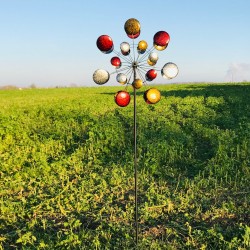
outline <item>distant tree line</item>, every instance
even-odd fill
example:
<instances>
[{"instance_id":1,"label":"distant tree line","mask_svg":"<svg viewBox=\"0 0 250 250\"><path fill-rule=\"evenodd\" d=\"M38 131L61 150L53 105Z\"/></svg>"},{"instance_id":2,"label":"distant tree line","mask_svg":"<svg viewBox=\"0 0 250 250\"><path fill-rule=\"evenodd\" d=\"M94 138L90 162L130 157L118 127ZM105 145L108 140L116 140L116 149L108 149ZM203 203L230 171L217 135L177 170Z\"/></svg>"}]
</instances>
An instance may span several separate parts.
<instances>
[{"instance_id":1,"label":"distant tree line","mask_svg":"<svg viewBox=\"0 0 250 250\"><path fill-rule=\"evenodd\" d=\"M19 90L24 89L34 89L38 88L35 83L33 83L27 87L23 87L21 88L14 85L8 85L0 86L0 90L12 90L21 89ZM70 88L75 88L79 87L78 85L74 83L70 83L68 86L64 85L66 86L60 86L58 85L50 88L65 88L69 87Z\"/></svg>"}]
</instances>

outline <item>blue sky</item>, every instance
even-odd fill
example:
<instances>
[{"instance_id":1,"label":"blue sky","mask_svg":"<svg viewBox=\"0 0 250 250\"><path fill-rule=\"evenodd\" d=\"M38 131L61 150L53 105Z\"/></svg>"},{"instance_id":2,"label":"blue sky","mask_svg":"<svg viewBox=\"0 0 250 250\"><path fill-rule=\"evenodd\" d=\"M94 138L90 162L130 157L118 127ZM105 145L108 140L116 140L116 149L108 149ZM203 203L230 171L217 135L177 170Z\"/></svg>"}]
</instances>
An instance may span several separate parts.
<instances>
[{"instance_id":1,"label":"blue sky","mask_svg":"<svg viewBox=\"0 0 250 250\"><path fill-rule=\"evenodd\" d=\"M115 54L102 54L96 46L96 40L100 35L105 34L110 35L114 42L115 49L119 50L120 43L124 41L133 42L125 35L124 26L126 20L133 17L139 20L141 25L141 34L136 41L146 40L151 47L154 35L157 31L164 30L170 34L171 39L167 49L158 53L160 58L156 66L160 67L169 61L177 64L179 68L179 74L174 80L166 80L159 75L153 83L192 82L204 81L217 82L250 80L250 34L249 30L250 22L250 0L212 0L208 1L194 0L171 0L144 1L138 0L117 1L109 0L105 1L61 0L0 0L0 86L11 84L21 87L28 86L33 83L41 87L46 86L66 86L72 84L93 86L95 84L92 79L93 72L97 69L102 68L110 72L115 71L110 64L110 59ZM113 75L107 85L118 85Z\"/></svg>"}]
</instances>

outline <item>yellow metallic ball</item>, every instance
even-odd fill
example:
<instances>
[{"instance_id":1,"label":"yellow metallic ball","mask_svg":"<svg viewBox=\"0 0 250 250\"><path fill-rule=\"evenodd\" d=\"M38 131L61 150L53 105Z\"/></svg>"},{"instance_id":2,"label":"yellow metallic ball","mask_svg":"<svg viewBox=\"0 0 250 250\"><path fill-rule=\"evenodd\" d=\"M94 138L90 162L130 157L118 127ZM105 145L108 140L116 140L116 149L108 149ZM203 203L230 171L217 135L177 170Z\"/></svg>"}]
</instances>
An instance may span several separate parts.
<instances>
[{"instance_id":1,"label":"yellow metallic ball","mask_svg":"<svg viewBox=\"0 0 250 250\"><path fill-rule=\"evenodd\" d=\"M153 62L148 59L147 62L150 66L154 66L156 63L157 62Z\"/></svg>"},{"instance_id":2,"label":"yellow metallic ball","mask_svg":"<svg viewBox=\"0 0 250 250\"><path fill-rule=\"evenodd\" d=\"M143 85L143 81L140 79L135 79L132 84L134 88L138 89L142 87Z\"/></svg>"},{"instance_id":3,"label":"yellow metallic ball","mask_svg":"<svg viewBox=\"0 0 250 250\"><path fill-rule=\"evenodd\" d=\"M147 42L143 40L139 42L137 48L138 51L142 52L146 51L146 50L148 46Z\"/></svg>"},{"instance_id":4,"label":"yellow metallic ball","mask_svg":"<svg viewBox=\"0 0 250 250\"><path fill-rule=\"evenodd\" d=\"M154 104L160 101L161 97L160 91L155 88L153 88L149 89L146 93L146 98L150 104Z\"/></svg>"},{"instance_id":5,"label":"yellow metallic ball","mask_svg":"<svg viewBox=\"0 0 250 250\"><path fill-rule=\"evenodd\" d=\"M154 44L155 49L157 49L159 51L165 50L167 47L167 45L163 46L161 46Z\"/></svg>"}]
</instances>

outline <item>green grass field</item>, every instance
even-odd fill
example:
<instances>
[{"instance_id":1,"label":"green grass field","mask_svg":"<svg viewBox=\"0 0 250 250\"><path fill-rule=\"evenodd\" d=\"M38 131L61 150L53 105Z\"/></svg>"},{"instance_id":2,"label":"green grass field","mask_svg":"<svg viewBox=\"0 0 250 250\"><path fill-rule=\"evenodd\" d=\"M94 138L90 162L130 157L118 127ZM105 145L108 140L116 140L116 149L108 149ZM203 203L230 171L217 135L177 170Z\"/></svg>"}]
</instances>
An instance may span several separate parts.
<instances>
[{"instance_id":1,"label":"green grass field","mask_svg":"<svg viewBox=\"0 0 250 250\"><path fill-rule=\"evenodd\" d=\"M133 142L133 101L125 108L118 107L114 102L114 94L123 87L99 87L92 88L35 89L0 91L0 249L134 249L134 187ZM143 91L138 93L137 101L138 139L138 156L139 234L138 249L250 249L250 82L236 84L210 84L158 85L162 98L157 105L147 105L143 99Z\"/></svg>"}]
</instances>

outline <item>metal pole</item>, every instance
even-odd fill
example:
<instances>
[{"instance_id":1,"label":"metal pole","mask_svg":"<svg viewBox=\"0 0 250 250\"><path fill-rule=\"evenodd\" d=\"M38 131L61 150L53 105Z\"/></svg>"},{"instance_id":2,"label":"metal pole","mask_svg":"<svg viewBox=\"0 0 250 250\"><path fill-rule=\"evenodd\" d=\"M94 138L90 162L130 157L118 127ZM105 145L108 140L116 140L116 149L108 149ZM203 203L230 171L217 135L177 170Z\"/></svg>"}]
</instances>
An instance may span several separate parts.
<instances>
[{"instance_id":1,"label":"metal pole","mask_svg":"<svg viewBox=\"0 0 250 250\"><path fill-rule=\"evenodd\" d=\"M135 184L134 182L135 188L134 186L135 190L134 189L135 193L135 231L136 229L135 236L136 247L138 243L138 204L137 187L137 145L136 122L136 88L134 88L134 178ZM137 65L134 61L133 67L134 75L134 81L136 78L136 69Z\"/></svg>"}]
</instances>

